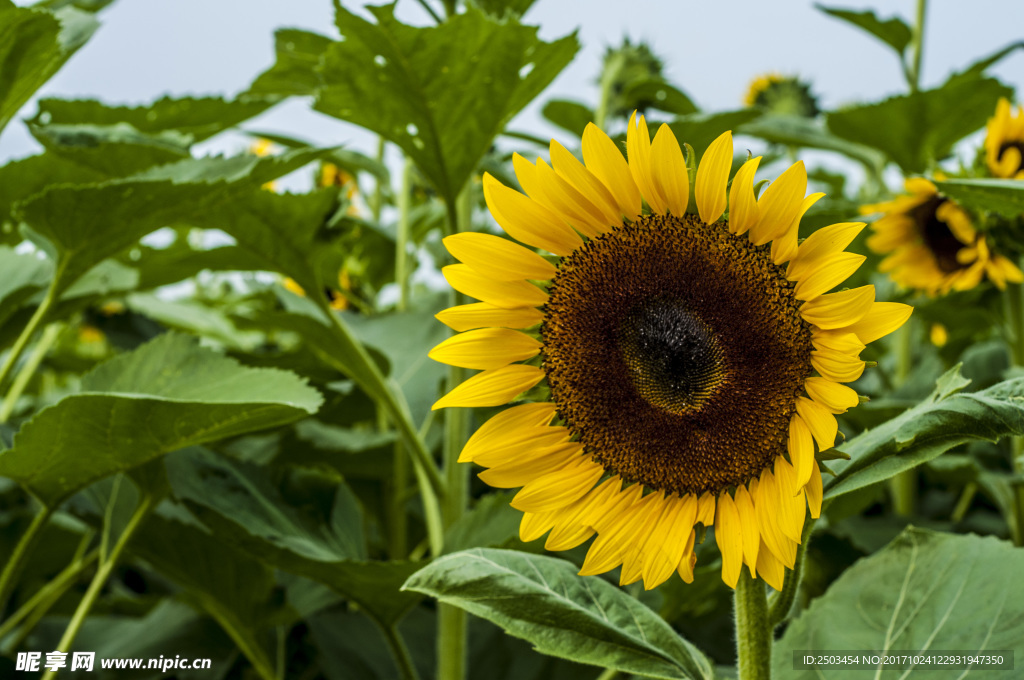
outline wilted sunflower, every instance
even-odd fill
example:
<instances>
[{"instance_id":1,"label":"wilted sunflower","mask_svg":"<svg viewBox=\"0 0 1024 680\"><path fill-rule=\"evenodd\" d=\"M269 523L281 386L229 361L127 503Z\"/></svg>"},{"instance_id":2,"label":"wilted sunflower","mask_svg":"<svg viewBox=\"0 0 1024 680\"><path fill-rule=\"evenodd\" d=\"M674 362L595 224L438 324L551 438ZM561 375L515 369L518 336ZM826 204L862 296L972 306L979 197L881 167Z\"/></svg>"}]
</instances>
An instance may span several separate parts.
<instances>
[{"instance_id":1,"label":"wilted sunflower","mask_svg":"<svg viewBox=\"0 0 1024 680\"><path fill-rule=\"evenodd\" d=\"M866 243L876 253L888 255L879 266L879 271L888 272L893 280L901 285L933 296L970 289L980 284L986 275L1001 290L1009 282L1019 283L1024 281L1024 273L1009 259L992 251L985 235L977 232L968 213L955 202L939 194L934 183L924 178L912 178L905 181L906 194L887 202L863 206L862 214L885 213L871 225L874 233Z\"/></svg>"},{"instance_id":2,"label":"wilted sunflower","mask_svg":"<svg viewBox=\"0 0 1024 680\"><path fill-rule=\"evenodd\" d=\"M1010 102L1002 97L998 103L994 117L988 121L985 145L987 165L993 176L1001 178L1024 179L1024 107L1018 105L1016 115L1012 112Z\"/></svg>"},{"instance_id":3,"label":"wilted sunflower","mask_svg":"<svg viewBox=\"0 0 1024 680\"><path fill-rule=\"evenodd\" d=\"M494 218L513 239L556 255L555 263L507 239L469 232L445 238L446 246L461 263L443 269L452 287L482 302L445 309L437 318L460 333L434 348L432 358L453 365L482 370L437 402L433 408L493 406L511 402L545 380L551 399L516 405L491 418L470 438L459 459L489 467L479 477L496 488L522 487L511 504L524 512L520 537L529 542L549 532L546 548L565 551L595 536L580 573L597 574L622 566L622 584L641 580L650 589L678 572L685 581L693 580L695 525L714 526L726 583L735 587L743 564L774 587L781 589L785 566L793 566L808 504L813 517L819 514L823 489L814 450L832 448L838 430L835 415L859 404L857 393L841 383L857 380L866 365L857 357L866 344L900 327L911 311L908 306L875 301L873 286L826 295L860 266L865 257L843 251L864 224L839 224L820 230L798 245L797 228L803 214L822 194L805 197L806 175L802 162L791 167L756 199L752 182L760 157L745 162L726 192L733 155L731 132L711 143L695 175L696 214L687 213L691 193L683 154L670 128L662 125L652 143L644 119L632 117L627 139L628 162L599 127L588 125L582 140L584 164L554 140L550 147L553 166L515 156L515 172L527 196L484 176L485 198Z\"/></svg>"}]
</instances>

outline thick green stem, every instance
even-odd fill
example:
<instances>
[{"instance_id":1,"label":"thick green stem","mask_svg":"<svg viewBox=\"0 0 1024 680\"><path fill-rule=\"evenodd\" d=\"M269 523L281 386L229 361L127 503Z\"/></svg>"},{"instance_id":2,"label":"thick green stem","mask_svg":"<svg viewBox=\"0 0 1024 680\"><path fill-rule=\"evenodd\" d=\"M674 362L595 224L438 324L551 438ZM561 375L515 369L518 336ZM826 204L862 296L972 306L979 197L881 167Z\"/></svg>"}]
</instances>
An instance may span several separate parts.
<instances>
[{"instance_id":1,"label":"thick green stem","mask_svg":"<svg viewBox=\"0 0 1024 680\"><path fill-rule=\"evenodd\" d=\"M911 469L902 472L891 478L889 483L894 509L897 515L904 517L909 517L913 515L916 507L917 483L917 470ZM897 360L895 383L897 388L905 384L911 372L913 361L913 342L915 325L912 318L896 332L895 339L897 346L896 356Z\"/></svg>"},{"instance_id":2,"label":"thick green stem","mask_svg":"<svg viewBox=\"0 0 1024 680\"><path fill-rule=\"evenodd\" d=\"M909 84L912 92L917 92L920 88L922 58L923 54L924 31L927 5L927 0L917 0L915 23L913 29L911 45L912 47L912 62L910 70L910 80Z\"/></svg>"},{"instance_id":3,"label":"thick green stem","mask_svg":"<svg viewBox=\"0 0 1024 680\"><path fill-rule=\"evenodd\" d=\"M950 518L952 522L960 522L965 516L978 490L978 484L972 481L965 485Z\"/></svg>"},{"instance_id":4,"label":"thick green stem","mask_svg":"<svg viewBox=\"0 0 1024 680\"><path fill-rule=\"evenodd\" d=\"M100 564L86 592L75 611L55 650L67 653L71 652L71 647L80 629L131 538L155 506L157 498L147 493L140 500L139 504L116 543L105 560ZM41 680L50 680L56 676L57 671L47 671Z\"/></svg>"},{"instance_id":5,"label":"thick green stem","mask_svg":"<svg viewBox=\"0 0 1024 680\"><path fill-rule=\"evenodd\" d=\"M1005 297L1007 306L1008 332L1011 358L1014 366L1024 366L1024 286L1013 284L1007 287ZM1024 545L1024 482L1016 481L1014 487L1014 516L1009 522L1014 543L1019 546ZM1024 437L1017 436L1011 439L1012 469L1019 475L1024 475Z\"/></svg>"},{"instance_id":6,"label":"thick green stem","mask_svg":"<svg viewBox=\"0 0 1024 680\"><path fill-rule=\"evenodd\" d=\"M769 609L769 621L772 630L789 618L799 591L803 575L803 571L807 550L816 520L808 518L805 523L793 570L787 576L784 582L782 591L770 600Z\"/></svg>"},{"instance_id":7,"label":"thick green stem","mask_svg":"<svg viewBox=\"0 0 1024 680\"><path fill-rule=\"evenodd\" d=\"M77 557L63 570L43 587L0 625L0 641L8 635L23 621L28 621L31 629L31 622L40 618L77 580L83 571L89 567L98 559L99 549L94 549L86 555Z\"/></svg>"},{"instance_id":8,"label":"thick green stem","mask_svg":"<svg viewBox=\"0 0 1024 680\"><path fill-rule=\"evenodd\" d=\"M11 387L0 406L0 424L5 423L13 412L17 401L24 392L26 388L63 328L63 323L57 323L49 324L44 331L25 364L18 373Z\"/></svg>"},{"instance_id":9,"label":"thick green stem","mask_svg":"<svg viewBox=\"0 0 1024 680\"><path fill-rule=\"evenodd\" d=\"M442 505L442 515L445 528L449 527L461 517L468 501L468 466L459 464L458 459L467 437L468 421L468 410L463 408L449 408L445 414L444 469L447 494ZM437 677L447 680L463 680L466 672L467 615L465 611L452 605L440 604L438 610L439 624ZM449 232L454 233L465 231L470 227L472 206L470 198L470 189L467 185L461 192L455 205L449 205ZM449 391L462 383L466 376L463 368L450 367L448 385ZM461 294L452 290L451 301L453 306L462 303Z\"/></svg>"},{"instance_id":10,"label":"thick green stem","mask_svg":"<svg viewBox=\"0 0 1024 680\"><path fill-rule=\"evenodd\" d=\"M740 575L735 592L735 614L738 680L771 680L771 659L772 629L769 618L765 585L762 580L753 578L744 570Z\"/></svg>"},{"instance_id":11,"label":"thick green stem","mask_svg":"<svg viewBox=\"0 0 1024 680\"><path fill-rule=\"evenodd\" d=\"M379 223L383 204L383 181L378 178L375 181L374 193L371 196L369 205L374 223ZM379 163L383 163L384 159L386 144L384 137L380 136L378 140L376 159Z\"/></svg>"},{"instance_id":12,"label":"thick green stem","mask_svg":"<svg viewBox=\"0 0 1024 680\"><path fill-rule=\"evenodd\" d=\"M36 515L29 526L20 538L0 575L0 615L4 611L8 599L12 592L26 560L40 537L52 513L50 508L43 507Z\"/></svg>"},{"instance_id":13,"label":"thick green stem","mask_svg":"<svg viewBox=\"0 0 1024 680\"><path fill-rule=\"evenodd\" d=\"M17 339L0 369L0 389L2 389L13 370L17 362L33 336L44 320L56 299L56 285L58 278L54 278L43 300Z\"/></svg>"},{"instance_id":14,"label":"thick green stem","mask_svg":"<svg viewBox=\"0 0 1024 680\"><path fill-rule=\"evenodd\" d=\"M403 680L419 680L419 675L406 645L396 627L381 624L380 626L399 672L399 677Z\"/></svg>"}]
</instances>

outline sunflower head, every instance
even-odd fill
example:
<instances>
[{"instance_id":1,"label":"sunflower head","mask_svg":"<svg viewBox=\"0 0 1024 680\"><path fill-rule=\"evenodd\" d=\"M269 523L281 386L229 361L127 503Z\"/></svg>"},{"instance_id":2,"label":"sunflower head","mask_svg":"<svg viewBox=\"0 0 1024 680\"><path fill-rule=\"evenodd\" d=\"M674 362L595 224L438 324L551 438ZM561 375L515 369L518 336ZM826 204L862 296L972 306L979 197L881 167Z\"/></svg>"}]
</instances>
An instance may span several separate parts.
<instances>
[{"instance_id":1,"label":"sunflower head","mask_svg":"<svg viewBox=\"0 0 1024 680\"><path fill-rule=\"evenodd\" d=\"M797 232L802 215L822 194L805 195L807 179L803 163L794 164L756 198L753 186L760 157L745 161L728 187L733 157L732 133L723 133L704 153L691 188L681 146L666 125L652 139L643 118L633 115L627 137L628 160L601 130L590 124L582 139L583 161L552 140L551 162L514 157L515 171L525 195L484 176L484 194L493 216L509 237L467 232L444 239L449 250L461 263L443 269L453 288L481 301L443 311L437 317L459 333L431 350L431 357L447 364L480 370L437 402L433 408L514 405L485 422L466 444L460 460L484 466L480 479L497 488L522 487L511 504L523 512L520 537L529 542L547 534L547 549L566 550L594 538L580 573L595 574L621 567L621 582L656 586L675 574L692 581L698 524L713 529L723 560L723 580L734 587L743 567L781 589L786 567L793 567L806 513L819 514L823 487L815 453L832 448L838 433L835 415L859 404L858 394L844 384L859 378L866 364L858 357L866 344L898 328L911 313L908 306L876 301L873 286L828 293L858 268L865 257L844 251L864 225L848 222L821 229L798 245ZM545 395L541 401L524 400L523 393ZM549 390L530 390L542 382Z\"/></svg>"},{"instance_id":2,"label":"sunflower head","mask_svg":"<svg viewBox=\"0 0 1024 680\"><path fill-rule=\"evenodd\" d=\"M627 36L619 47L613 48L609 46L604 54L600 82L603 86L607 84L610 98L608 110L611 115L624 117L629 115L631 109L626 107L637 106L642 111L657 102L651 101L647 102L641 101L625 102L625 96L630 86L637 83L655 80L662 80L664 64L645 42L633 44Z\"/></svg>"},{"instance_id":3,"label":"sunflower head","mask_svg":"<svg viewBox=\"0 0 1024 680\"><path fill-rule=\"evenodd\" d=\"M998 103L995 114L988 122L985 143L985 154L987 167L994 177L1003 178L1024 179L1024 107L1018 106L1014 115L1010 102L1002 97Z\"/></svg>"},{"instance_id":4,"label":"sunflower head","mask_svg":"<svg viewBox=\"0 0 1024 680\"><path fill-rule=\"evenodd\" d=\"M812 118L820 113L817 99L812 93L809 85L795 76L786 76L773 72L755 77L751 82L744 97L744 103L747 107L760 109L766 112L783 115L793 115L801 117Z\"/></svg>"},{"instance_id":5,"label":"sunflower head","mask_svg":"<svg viewBox=\"0 0 1024 680\"><path fill-rule=\"evenodd\" d=\"M987 278L1002 290L1007 282L1018 283L1024 281L1024 273L1009 259L995 252L985 234L978 232L969 213L954 201L939 194L935 184L925 178L910 178L905 183L906 193L888 202L863 206L861 210L863 214L883 213L872 225L873 233L866 243L874 252L886 255L879 268L900 285L933 296L974 288Z\"/></svg>"}]
</instances>

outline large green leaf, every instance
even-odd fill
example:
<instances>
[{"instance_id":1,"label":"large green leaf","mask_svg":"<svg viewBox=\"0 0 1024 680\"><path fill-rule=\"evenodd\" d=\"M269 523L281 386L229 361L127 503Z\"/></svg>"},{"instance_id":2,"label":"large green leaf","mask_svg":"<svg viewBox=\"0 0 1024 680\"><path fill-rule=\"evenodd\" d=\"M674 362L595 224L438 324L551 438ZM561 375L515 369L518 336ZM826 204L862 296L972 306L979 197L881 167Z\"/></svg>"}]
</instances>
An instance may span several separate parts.
<instances>
[{"instance_id":1,"label":"large green leaf","mask_svg":"<svg viewBox=\"0 0 1024 680\"><path fill-rule=\"evenodd\" d=\"M828 114L827 126L833 135L883 151L907 173L921 173L950 154L954 145L961 139L982 127L991 116L999 97L1012 97L1012 89L993 79L969 78L954 81L936 89L892 97L881 102L845 108Z\"/></svg>"},{"instance_id":2,"label":"large green leaf","mask_svg":"<svg viewBox=\"0 0 1024 680\"><path fill-rule=\"evenodd\" d=\"M445 553L452 553L479 547L517 547L511 543L523 544L518 539L522 514L509 504L515 492L498 492L488 494L481 498L472 509L461 516L446 532L444 543Z\"/></svg>"},{"instance_id":3,"label":"large green leaf","mask_svg":"<svg viewBox=\"0 0 1024 680\"><path fill-rule=\"evenodd\" d=\"M144 559L157 571L185 590L185 600L208 613L222 628L257 669L261 678L275 678L271 627L286 618L274 580L273 571L261 562L235 550L199 527L157 515L149 518L143 530L136 534L129 546L130 552Z\"/></svg>"},{"instance_id":4,"label":"large green leaf","mask_svg":"<svg viewBox=\"0 0 1024 680\"><path fill-rule=\"evenodd\" d=\"M168 333L130 353L107 361L82 379L82 392L66 397L29 420L15 436L13 448L0 454L0 474L16 480L51 508L78 489L114 473L129 470L169 452L202 443L288 423L318 411L323 398L294 374L278 370L245 368L233 360L199 346L197 339Z\"/></svg>"},{"instance_id":5,"label":"large green leaf","mask_svg":"<svg viewBox=\"0 0 1024 680\"><path fill-rule=\"evenodd\" d=\"M569 132L576 137L581 137L587 125L595 120L595 113L588 107L581 103L569 100L554 99L547 101L542 110L542 115L550 122Z\"/></svg>"},{"instance_id":6,"label":"large green leaf","mask_svg":"<svg viewBox=\"0 0 1024 680\"><path fill-rule=\"evenodd\" d=\"M375 131L403 149L450 203L509 119L540 93L573 57L579 46L574 34L547 44L537 37L537 29L508 20L501 24L472 6L439 25L421 28L404 25L393 16L394 5L368 7L377 23L368 21L336 4L336 23L344 40L331 44L320 63L324 86L318 93L316 109Z\"/></svg>"},{"instance_id":7,"label":"large green leaf","mask_svg":"<svg viewBox=\"0 0 1024 680\"><path fill-rule=\"evenodd\" d=\"M0 326L26 300L47 284L52 271L52 263L32 253L18 253L6 246L0 246L0 271L3 275L0 279Z\"/></svg>"},{"instance_id":8,"label":"large green leaf","mask_svg":"<svg viewBox=\"0 0 1024 680\"><path fill-rule=\"evenodd\" d=\"M16 215L50 243L57 251L57 272L53 285L58 294L102 259L115 255L156 229L206 215L225 204L234 205L240 194L251 193L254 187L306 164L321 152L314 150L302 150L263 158L252 157L188 159L151 169L139 177L98 185L73 186L57 185L17 205L15 209Z\"/></svg>"},{"instance_id":9,"label":"large green leaf","mask_svg":"<svg viewBox=\"0 0 1024 680\"><path fill-rule=\"evenodd\" d=\"M985 57L975 62L962 71L952 75L947 82L954 82L960 80L967 80L982 76L987 69L1019 49L1024 49L1024 41L1018 41L1008 45Z\"/></svg>"},{"instance_id":10,"label":"large green leaf","mask_svg":"<svg viewBox=\"0 0 1024 680\"><path fill-rule=\"evenodd\" d=\"M960 392L971 381L961 378L958 365L940 378L937 387L929 398L895 418L856 437L837 447L851 456L851 460L829 461L828 466L838 474L825 485L825 498L830 499L882 481L934 458L955 446L974 440L995 441L1004 436L1024 434L1024 378L1009 380L975 393Z\"/></svg>"},{"instance_id":11,"label":"large green leaf","mask_svg":"<svg viewBox=\"0 0 1024 680\"><path fill-rule=\"evenodd\" d=\"M412 576L404 588L426 594L495 623L512 635L526 639L541 653L648 677L672 679L712 678L712 669L700 651L678 636L664 620L624 591L599 578L578 576L576 567L567 561L508 550L474 549L441 557Z\"/></svg>"},{"instance_id":12,"label":"large green leaf","mask_svg":"<svg viewBox=\"0 0 1024 680\"><path fill-rule=\"evenodd\" d=\"M258 475L256 468L190 451L167 460L169 476L176 494L186 501L192 512L220 538L243 550L254 558L281 569L323 583L342 596L358 604L372 617L386 627L399 619L420 599L415 594L399 592L399 585L421 565L413 562L378 562L365 560L360 527L346 526L361 520L345 490L336 504L330 527L314 526L286 503L279 493Z\"/></svg>"},{"instance_id":13,"label":"large green leaf","mask_svg":"<svg viewBox=\"0 0 1024 680\"><path fill-rule=\"evenodd\" d=\"M982 654L995 650L1014 650L1018 665L1024 649L1024 588L1019 577L1024 569L1024 551L991 537L944 534L910 527L885 549L852 565L826 592L788 626L773 655L776 677L786 680L809 680L825 677L837 680L865 678L866 671L833 667L824 672L812 670L794 670L794 652L806 649L808 654L828 654L830 650L849 650L864 654L883 654L887 651L904 650L942 654L959 649L964 654ZM934 664L922 664L912 668L882 668L870 676L882 680L968 676L964 668L938 670ZM981 677L996 679L1019 677L1019 671L990 669L977 665L972 668Z\"/></svg>"},{"instance_id":14,"label":"large green leaf","mask_svg":"<svg viewBox=\"0 0 1024 680\"><path fill-rule=\"evenodd\" d=\"M825 150L841 153L872 168L881 169L887 163L885 154L875 149L834 136L818 121L797 116L783 115L767 115L740 126L737 132L763 139L771 143L799 147Z\"/></svg>"},{"instance_id":15,"label":"large green leaf","mask_svg":"<svg viewBox=\"0 0 1024 680\"><path fill-rule=\"evenodd\" d=\"M66 8L53 13L47 11L16 7L10 0L0 0L0 132L38 88L54 75L72 54L88 40L99 24L92 16L72 8Z\"/></svg>"},{"instance_id":16,"label":"large green leaf","mask_svg":"<svg viewBox=\"0 0 1024 680\"><path fill-rule=\"evenodd\" d=\"M112 126L122 122L143 133L152 134L172 130L190 136L192 142L199 142L263 112L272 104L274 100L252 97L229 100L222 97L192 97L174 98L167 96L143 106L111 106L95 100L40 99L38 115L29 122L36 125L79 125Z\"/></svg>"},{"instance_id":17,"label":"large green leaf","mask_svg":"<svg viewBox=\"0 0 1024 680\"><path fill-rule=\"evenodd\" d=\"M911 28L900 18L896 17L883 20L878 18L873 11L858 11L824 6L817 3L816 8L823 12L853 25L874 36L892 48L901 58L912 38Z\"/></svg>"},{"instance_id":18,"label":"large green leaf","mask_svg":"<svg viewBox=\"0 0 1024 680\"><path fill-rule=\"evenodd\" d=\"M1009 217L1024 215L1024 181L1007 179L949 179L935 182L940 191L965 207L983 212L994 212Z\"/></svg>"},{"instance_id":19,"label":"large green leaf","mask_svg":"<svg viewBox=\"0 0 1024 680\"><path fill-rule=\"evenodd\" d=\"M312 32L296 29L279 29L275 34L276 63L269 69L260 74L250 87L250 94L274 96L312 96L320 86L320 78L316 70L322 56L333 40Z\"/></svg>"},{"instance_id":20,"label":"large green leaf","mask_svg":"<svg viewBox=\"0 0 1024 680\"><path fill-rule=\"evenodd\" d=\"M102 173L51 153L44 153L12 161L0 167L0 241L12 244L20 242L22 238L11 215L14 204L42 191L52 184L63 184L100 182L108 178Z\"/></svg>"},{"instance_id":21,"label":"large green leaf","mask_svg":"<svg viewBox=\"0 0 1024 680\"><path fill-rule=\"evenodd\" d=\"M190 157L188 150L189 138L173 131L150 134L143 133L126 123L103 126L88 124L61 124L41 125L30 123L29 129L35 138L51 153L98 172L107 177L120 177L135 174L153 166L176 162Z\"/></svg>"}]
</instances>

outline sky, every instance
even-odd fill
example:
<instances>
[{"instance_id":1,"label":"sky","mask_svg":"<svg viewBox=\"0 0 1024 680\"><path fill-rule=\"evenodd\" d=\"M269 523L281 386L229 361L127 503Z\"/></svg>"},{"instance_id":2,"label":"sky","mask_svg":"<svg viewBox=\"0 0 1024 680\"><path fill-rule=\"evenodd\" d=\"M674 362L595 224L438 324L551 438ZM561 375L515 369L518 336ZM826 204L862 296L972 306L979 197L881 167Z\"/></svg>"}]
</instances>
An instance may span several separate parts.
<instances>
[{"instance_id":1,"label":"sky","mask_svg":"<svg viewBox=\"0 0 1024 680\"><path fill-rule=\"evenodd\" d=\"M709 2L694 0L538 0L523 22L541 25L541 36L550 40L578 29L583 48L574 61L537 100L519 115L511 127L545 136L564 136L540 117L542 102L555 97L594 102L597 92L595 80L606 45L620 43L623 37L647 41L666 63L666 76L706 110L738 109L751 77L769 71L797 74L810 81L826 109L849 102L876 100L906 89L894 52L856 29L816 10L811 2L796 0ZM143 104L165 95L232 95L245 89L255 76L273 63L273 31L280 27L297 27L335 36L330 0L119 0L100 15L101 29L36 96L97 98L112 104ZM923 63L923 86L937 85L951 72L1014 41L1024 39L1024 0L979 0L975 2L930 2ZM344 144L371 154L376 144L371 133L312 111L307 101L291 100L246 123L243 128L297 136L322 145ZM0 161L36 153L39 147L16 118L0 136ZM877 0L874 4L851 0L842 7L874 10L883 18L896 14L911 20L916 0ZM991 73L1024 93L1024 49L992 68ZM397 14L408 22L422 24L430 21L415 0L399 0ZM205 145L209 151L238 151L246 147L244 136L227 134ZM30 118L36 107L32 99L18 117ZM347 8L359 9L366 3L343 1Z\"/></svg>"}]
</instances>

